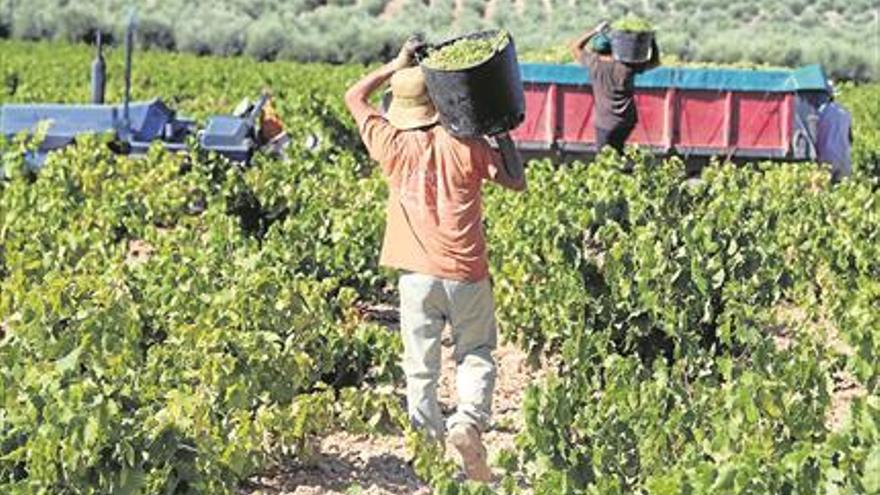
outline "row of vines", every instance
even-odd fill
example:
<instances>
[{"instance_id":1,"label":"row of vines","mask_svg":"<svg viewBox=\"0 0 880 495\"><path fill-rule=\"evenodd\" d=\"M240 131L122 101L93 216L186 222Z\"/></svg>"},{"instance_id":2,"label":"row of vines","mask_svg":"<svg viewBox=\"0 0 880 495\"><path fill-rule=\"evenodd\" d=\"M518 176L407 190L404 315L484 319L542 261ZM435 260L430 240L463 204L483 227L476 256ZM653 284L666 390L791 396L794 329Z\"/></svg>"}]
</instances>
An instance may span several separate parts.
<instances>
[{"instance_id":1,"label":"row of vines","mask_svg":"<svg viewBox=\"0 0 880 495\"><path fill-rule=\"evenodd\" d=\"M308 455L314 439L335 429L408 435L414 442L416 471L440 493L742 494L880 494L880 200L876 178L880 162L878 87L847 87L842 98L856 115L855 177L832 185L825 169L811 164L711 165L698 181L688 181L683 163L634 154L635 170L623 170L615 157L603 156L591 165L533 162L528 166L529 192L517 196L489 186L485 198L486 224L499 318L504 335L540 359L556 362L557 375L527 386L524 429L515 448L493 459L503 480L494 488L456 483L453 468L408 428L395 387L401 382L399 337L365 309L394 299L394 274L377 266L387 186L367 160L339 97L362 69L146 53L135 60L135 97L160 97L197 118L228 110L241 98L270 86L294 141L284 160L261 157L244 169L197 149L175 156L156 148L142 160L113 155L98 135L52 156L37 174L21 158L33 144L17 138L0 146L4 180L0 181L0 490L4 493L232 493L248 478L288 458ZM0 102L86 100L88 51L63 45L2 43ZM846 383L859 389L842 422L829 422L835 391ZM109 99L119 96L120 56L111 53Z\"/></svg>"},{"instance_id":2,"label":"row of vines","mask_svg":"<svg viewBox=\"0 0 880 495\"><path fill-rule=\"evenodd\" d=\"M388 59L411 33L422 32L433 42L477 30L504 28L514 35L518 48L529 51L566 43L600 21L635 14L653 20L662 50L685 62L741 63L795 66L821 62L836 79L875 80L880 76L876 51L862 45L869 40L876 46L880 17L874 0L777 0L772 3L749 0L669 0L661 2L635 2L623 0L262 0L254 3L235 0L165 0L161 2L140 2L137 41L141 47L228 56L244 54L261 60L294 60L304 62L364 63ZM89 42L101 31L105 41L121 40L132 2L125 0L1 0L0 5L0 38Z\"/></svg>"}]
</instances>

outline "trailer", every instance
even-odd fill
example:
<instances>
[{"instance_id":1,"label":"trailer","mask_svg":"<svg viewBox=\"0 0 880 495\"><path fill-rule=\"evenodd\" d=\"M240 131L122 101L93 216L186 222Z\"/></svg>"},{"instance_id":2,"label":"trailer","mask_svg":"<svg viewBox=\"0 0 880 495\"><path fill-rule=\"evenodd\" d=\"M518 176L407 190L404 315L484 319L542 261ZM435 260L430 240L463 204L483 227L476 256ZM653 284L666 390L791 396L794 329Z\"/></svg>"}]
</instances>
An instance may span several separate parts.
<instances>
[{"instance_id":1,"label":"trailer","mask_svg":"<svg viewBox=\"0 0 880 495\"><path fill-rule=\"evenodd\" d=\"M121 104L106 104L104 100L106 73L100 33L97 38L96 57L92 65L91 103L85 104L58 104L48 103L0 105L0 135L9 141L19 135L33 136L41 126L45 125L45 135L34 151L25 156L26 162L33 171L41 168L50 152L69 146L82 134L98 134L111 136L113 151L137 156L146 154L153 143L160 143L167 150L177 152L187 149L187 138L195 136L203 148L234 161L247 163L262 144L257 122L269 98L268 94L261 94L253 103L246 99L231 115L217 115L209 118L204 129L199 129L193 119L180 117L159 98L143 102L130 102L133 40L135 24L133 13L129 20L125 41L125 84L124 99ZM0 169L0 180L4 173Z\"/></svg>"},{"instance_id":2,"label":"trailer","mask_svg":"<svg viewBox=\"0 0 880 495\"><path fill-rule=\"evenodd\" d=\"M715 155L738 161L767 159L793 161L810 161L816 158L815 140L819 106L829 95L826 76L819 65L811 65L791 70L764 70L711 68L660 67L635 76L635 96L639 121L627 142L661 155L678 155L688 160L701 162ZM521 64L526 104L526 120L511 134L520 150L528 156L554 156L566 159L585 159L595 154L594 101L587 68L577 65Z\"/></svg>"}]
</instances>

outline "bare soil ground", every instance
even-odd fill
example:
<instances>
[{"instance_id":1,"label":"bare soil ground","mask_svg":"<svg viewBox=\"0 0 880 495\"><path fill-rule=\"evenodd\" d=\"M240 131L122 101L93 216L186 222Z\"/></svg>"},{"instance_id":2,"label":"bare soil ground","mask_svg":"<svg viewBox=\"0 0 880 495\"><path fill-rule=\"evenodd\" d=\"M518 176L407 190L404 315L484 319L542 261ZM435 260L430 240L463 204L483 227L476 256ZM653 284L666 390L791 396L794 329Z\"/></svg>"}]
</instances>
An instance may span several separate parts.
<instances>
[{"instance_id":1,"label":"bare soil ground","mask_svg":"<svg viewBox=\"0 0 880 495\"><path fill-rule=\"evenodd\" d=\"M294 462L253 480L251 486L243 493L260 494L289 494L304 495L360 493L373 495L384 494L410 494L427 491L427 487L420 481L406 461L406 450L402 436L378 436L356 435L339 432L328 436L322 440L318 455L306 463Z\"/></svg>"},{"instance_id":2,"label":"bare soil ground","mask_svg":"<svg viewBox=\"0 0 880 495\"><path fill-rule=\"evenodd\" d=\"M454 22L458 22L461 16L464 6L464 0L454 0L453 17Z\"/></svg>"},{"instance_id":3,"label":"bare soil ground","mask_svg":"<svg viewBox=\"0 0 880 495\"><path fill-rule=\"evenodd\" d=\"M150 258L154 251L154 248L150 244L143 240L139 239L128 240L128 253L126 259L126 263L130 265L137 265L145 262Z\"/></svg>"},{"instance_id":4,"label":"bare soil ground","mask_svg":"<svg viewBox=\"0 0 880 495\"><path fill-rule=\"evenodd\" d=\"M384 20L389 20L402 9L407 2L407 0L389 0L386 4L384 10L380 15L380 18Z\"/></svg>"},{"instance_id":5,"label":"bare soil ground","mask_svg":"<svg viewBox=\"0 0 880 495\"><path fill-rule=\"evenodd\" d=\"M497 8L497 0L488 0L484 12L484 20L492 20L495 16L495 12Z\"/></svg>"},{"instance_id":6,"label":"bare soil ground","mask_svg":"<svg viewBox=\"0 0 880 495\"><path fill-rule=\"evenodd\" d=\"M773 328L773 337L777 348L784 350L793 346L799 332L808 332L818 337L831 353L844 356L851 356L854 351L843 339L838 328L829 320L821 316L817 319L812 319L803 308L788 304L782 304L776 308L775 316L779 325ZM826 415L825 422L827 428L832 431L838 431L842 428L848 417L851 405L854 400L867 395L867 389L849 373L845 371L837 371L832 375L831 405Z\"/></svg>"},{"instance_id":7,"label":"bare soil ground","mask_svg":"<svg viewBox=\"0 0 880 495\"><path fill-rule=\"evenodd\" d=\"M402 437L393 435L355 435L338 431L322 439L316 457L304 463L295 462L254 479L243 493L251 495L343 495L356 493L374 495L394 495L430 493L429 489L419 480L407 462L408 454ZM501 450L514 448L514 440L522 427L522 407L524 392L528 385L548 372L549 368L535 369L528 364L526 355L514 344L502 343L494 353L498 369L493 405L493 417L495 428L483 435L491 461ZM454 411L455 399L455 365L452 355L451 339L447 328L443 348L443 369L439 392L442 410L448 415ZM397 312L387 307L374 312L377 319L393 329L397 329ZM447 449L448 456L455 458L451 449ZM403 398L403 389L397 391Z\"/></svg>"},{"instance_id":8,"label":"bare soil ground","mask_svg":"<svg viewBox=\"0 0 880 495\"><path fill-rule=\"evenodd\" d=\"M242 494L253 495L337 495L360 494L379 495L430 494L430 490L417 477L407 462L408 454L402 436L355 435L339 431L321 440L317 456L306 462L294 461L253 481ZM529 366L527 356L514 343L501 344L495 354L499 373L494 397L493 412L495 428L484 435L491 461L501 450L514 448L516 435L522 430L522 407L524 392L528 385L553 371L552 365L536 369ZM832 353L845 354L853 352L840 337L837 329L826 319L811 320L803 309L789 305L781 305L777 312L778 325L772 329L777 346L781 349L791 348L801 332L809 332L819 336ZM867 394L865 388L846 372L838 372L833 375L832 405L826 418L828 429L837 430L845 423L852 401ZM455 364L452 359L451 341L447 331L443 349L443 371L440 387L441 407L446 415L455 410ZM392 306L369 309L373 319L381 322L393 330L398 329L397 312ZM398 389L401 399L404 392ZM449 448L448 455L453 456Z\"/></svg>"}]
</instances>

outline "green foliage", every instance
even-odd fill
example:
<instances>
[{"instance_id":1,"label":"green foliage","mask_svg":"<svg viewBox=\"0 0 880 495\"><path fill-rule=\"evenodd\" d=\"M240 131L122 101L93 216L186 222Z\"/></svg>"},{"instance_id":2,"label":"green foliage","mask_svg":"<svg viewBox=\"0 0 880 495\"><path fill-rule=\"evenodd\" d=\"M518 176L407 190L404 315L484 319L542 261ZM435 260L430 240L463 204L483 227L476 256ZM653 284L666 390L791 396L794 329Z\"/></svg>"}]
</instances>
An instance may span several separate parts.
<instances>
[{"instance_id":1,"label":"green foliage","mask_svg":"<svg viewBox=\"0 0 880 495\"><path fill-rule=\"evenodd\" d=\"M227 11L217 9L211 6L199 6L193 5L184 9L176 23L175 44L178 49L200 55L212 54L225 56L241 54L245 46L245 38L248 20ZM211 29L203 29L204 26L211 26Z\"/></svg>"},{"instance_id":2,"label":"green foliage","mask_svg":"<svg viewBox=\"0 0 880 495\"><path fill-rule=\"evenodd\" d=\"M136 42L139 47L150 49L174 50L176 46L172 22L158 14L153 14L139 19L138 26L136 32Z\"/></svg>"},{"instance_id":3,"label":"green foliage","mask_svg":"<svg viewBox=\"0 0 880 495\"><path fill-rule=\"evenodd\" d=\"M619 31L632 32L649 32L654 31L654 26L647 20L642 17L632 14L626 16L617 20L612 24L612 28Z\"/></svg>"},{"instance_id":4,"label":"green foliage","mask_svg":"<svg viewBox=\"0 0 880 495\"><path fill-rule=\"evenodd\" d=\"M145 159L131 159L111 154L102 137L79 139L77 145L52 155L36 176L25 167L23 156L40 140L0 143L4 178L0 183L0 437L0 490L4 493L229 493L240 481L284 457L308 454L311 437L337 427L366 431L401 425L398 397L365 387L399 381L400 340L394 332L365 320L361 302L384 298L374 252L381 226L382 179L364 172L357 146L342 153L335 145L354 142L348 120L341 120L341 101L324 102L317 94L342 89L351 70L297 67L233 78L239 70L166 55L140 59L146 91L179 96L181 106L201 114L221 111L236 96L276 82L279 111L286 116L294 142L289 160L265 162L244 170L194 148L184 155L170 155L155 147ZM4 53L1 71L21 80L3 99L79 98L64 81L65 63L78 64L89 55L78 49L34 45L35 50ZM50 64L32 65L34 55L60 61L61 68ZM112 75L122 60L113 52L108 57ZM350 206L363 202L362 215L351 215ZM315 148L306 147L306 137L321 143ZM170 58L174 67L194 70L167 71ZM60 50L67 49L74 60L66 60Z\"/></svg>"},{"instance_id":5,"label":"green foliage","mask_svg":"<svg viewBox=\"0 0 880 495\"><path fill-rule=\"evenodd\" d=\"M754 0L638 2L616 0L569 2L453 0L425 2L414 1L286 0L203 2L168 0L140 4L142 39L147 46L206 54L249 54L261 59L290 59L304 62L369 63L390 59L409 35L420 31L436 42L466 33L491 29L508 29L523 52L567 43L600 20L639 17L652 20L661 50L688 62L739 63L786 66L819 62L836 78L862 80L878 78L878 61L871 50L861 49L865 40L871 40L879 26L875 5L868 1L832 0L810 4L801 0L758 2ZM0 3L0 37L35 40L55 38L77 40L91 39L89 34L100 30L120 36L131 2L120 0L31 0L27 2L9 0Z\"/></svg>"},{"instance_id":6,"label":"green foliage","mask_svg":"<svg viewBox=\"0 0 880 495\"><path fill-rule=\"evenodd\" d=\"M261 158L244 170L195 147L175 156L156 147L142 160L113 155L102 136L79 139L75 146L53 154L37 175L26 169L24 156L41 138L0 143L0 381L0 493L234 493L242 481L288 456L308 456L312 438L338 428L371 433L386 429L407 434L418 474L440 494L490 493L486 486L456 482L457 469L410 426L393 387L401 382L399 335L368 320L363 307L390 299L394 275L376 265L384 224L385 181L370 165L340 98L344 90L364 69L145 53L136 60L135 98L163 95L184 113L199 117L223 111L263 87L271 87L293 143L283 159ZM710 165L697 182L688 181L683 163L634 153L626 170L618 157L603 154L592 165L533 162L527 168L529 191L518 195L487 185L484 208L498 316L504 336L558 365L557 376L529 383L518 447L502 454L500 493L706 493L875 493L880 485L880 402L880 208L877 86L843 85L840 99L854 112L854 178L832 186L827 170L812 164ZM0 44L1 101L84 101L90 50L59 44L4 42ZM836 375L846 372L864 390L839 428L828 424ZM109 100L120 99L122 56L110 51ZM779 345L780 327L790 342Z\"/></svg>"},{"instance_id":7,"label":"green foliage","mask_svg":"<svg viewBox=\"0 0 880 495\"><path fill-rule=\"evenodd\" d=\"M533 386L526 402L526 432L519 438L520 460L536 493L826 493L864 490L860 477L873 461L856 455L846 474L839 472L840 434L859 445L873 440L874 428L863 423L847 434L827 430L832 374L841 365L850 371L873 397L880 382L877 286L869 281L880 273L876 257L880 219L875 182L856 179L832 188L826 172L806 165L767 164L757 168L714 165L704 171L700 183L687 184L682 163L635 157L635 170L624 174L608 155L587 168L557 169L544 162L529 167L530 195L511 199L492 196L487 200L488 237L496 241L493 261L501 326L532 350L549 348L561 353L558 377ZM773 337L781 306L803 307L811 319L829 321L855 353L843 355L811 327L791 327L796 342L789 348L778 348ZM531 242L502 242L527 237Z\"/></svg>"},{"instance_id":8,"label":"green foliage","mask_svg":"<svg viewBox=\"0 0 880 495\"><path fill-rule=\"evenodd\" d=\"M248 194L243 172L230 167L217 178L212 161L199 162L187 172L180 159L156 150L143 162L117 157L93 140L53 156L32 182L17 164L4 162L11 178L0 192L0 209L3 213L3 274L0 307L6 338L0 348L4 395L0 483L7 493L56 492L58 486L108 493L134 482L143 492L198 493L226 490L280 453L301 453L308 436L336 425L337 390L370 382L395 380L400 343L386 329L365 323L352 306L355 294L331 278L317 279L297 271L297 261L308 255L275 242L258 243L237 204ZM136 245L148 246L145 257L132 251ZM5 150L7 159L15 157L14 148Z\"/></svg>"},{"instance_id":9,"label":"green foliage","mask_svg":"<svg viewBox=\"0 0 880 495\"><path fill-rule=\"evenodd\" d=\"M880 97L880 85L843 85L837 88L840 93L837 99L852 112L854 140L853 145L853 157L856 173L866 176L880 179L880 150L877 145L880 141L880 128L877 124L880 120L880 107L876 103Z\"/></svg>"},{"instance_id":10,"label":"green foliage","mask_svg":"<svg viewBox=\"0 0 880 495\"><path fill-rule=\"evenodd\" d=\"M59 16L59 21L58 30L55 34L56 38L73 42L86 42L94 40L96 32L101 31L107 31L101 27L98 17L91 10L73 5L62 10Z\"/></svg>"},{"instance_id":11,"label":"green foliage","mask_svg":"<svg viewBox=\"0 0 880 495\"><path fill-rule=\"evenodd\" d=\"M270 20L261 20L247 26L246 43L244 53L258 60L272 60L276 59L285 47L287 41L286 34L286 30L280 21L274 19Z\"/></svg>"}]
</instances>

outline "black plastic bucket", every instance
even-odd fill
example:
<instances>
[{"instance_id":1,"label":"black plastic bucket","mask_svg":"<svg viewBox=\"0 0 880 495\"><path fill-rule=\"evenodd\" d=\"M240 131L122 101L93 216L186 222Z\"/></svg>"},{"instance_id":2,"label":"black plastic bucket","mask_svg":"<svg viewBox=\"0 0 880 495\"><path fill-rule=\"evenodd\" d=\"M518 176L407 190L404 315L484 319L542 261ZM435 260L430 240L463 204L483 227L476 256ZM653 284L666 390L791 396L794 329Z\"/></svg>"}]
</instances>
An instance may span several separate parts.
<instances>
[{"instance_id":1,"label":"black plastic bucket","mask_svg":"<svg viewBox=\"0 0 880 495\"><path fill-rule=\"evenodd\" d=\"M650 59L652 43L655 35L653 31L635 32L612 30L610 33L613 57L618 61L630 63L641 63L646 62Z\"/></svg>"},{"instance_id":2,"label":"black plastic bucket","mask_svg":"<svg viewBox=\"0 0 880 495\"><path fill-rule=\"evenodd\" d=\"M421 64L430 96L440 116L440 123L455 137L472 137L498 134L512 130L525 120L525 103L522 82L513 39L508 33L508 45L487 60L474 66L458 70L437 70ZM498 35L498 30L481 32L455 38L434 46L429 50L435 50L461 39L491 38ZM428 53L423 51L421 59Z\"/></svg>"}]
</instances>

